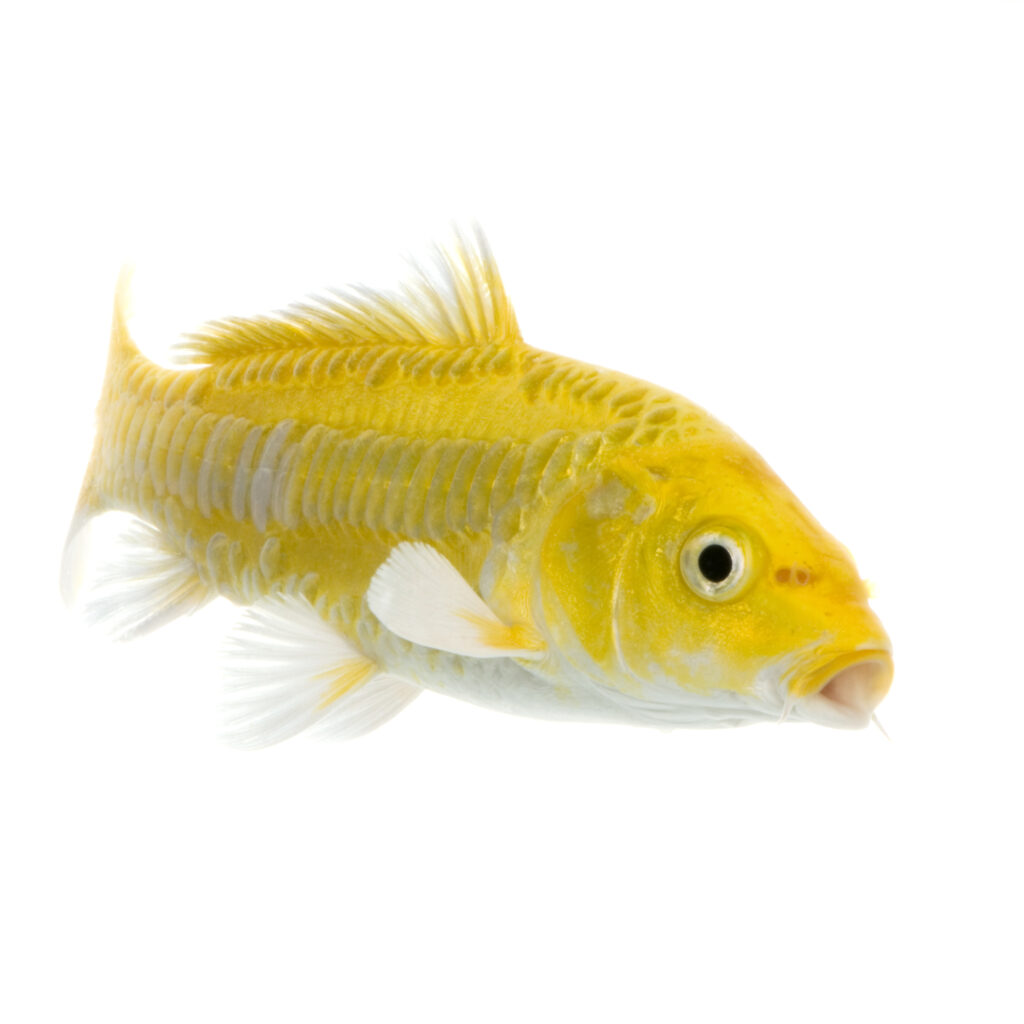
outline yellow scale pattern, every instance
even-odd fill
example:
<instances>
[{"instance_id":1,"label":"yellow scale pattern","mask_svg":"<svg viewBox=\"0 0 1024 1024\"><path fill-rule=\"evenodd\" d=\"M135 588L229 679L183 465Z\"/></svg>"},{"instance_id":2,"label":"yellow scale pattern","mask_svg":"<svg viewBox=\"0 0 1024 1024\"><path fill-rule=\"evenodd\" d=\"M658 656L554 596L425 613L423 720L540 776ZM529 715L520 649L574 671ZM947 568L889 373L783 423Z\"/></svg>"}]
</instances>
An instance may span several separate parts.
<instances>
[{"instance_id":1,"label":"yellow scale pattern","mask_svg":"<svg viewBox=\"0 0 1024 1024\"><path fill-rule=\"evenodd\" d=\"M315 585L315 562L293 557L284 578L278 527L297 532L296 553L309 532L339 530L365 545L364 530L391 544L402 538L439 541L458 533L487 533L493 541L510 540L533 504L593 465L601 449L633 432L638 404L653 397L634 387L623 394L588 368L559 367L560 375L541 375L534 357L516 384L534 400L545 393L560 400L559 387L570 390L575 403L608 404L627 415L610 429L581 433L555 428L528 442L443 437L432 440L287 420L263 426L246 417L209 411L202 400L212 388L246 387L272 380L282 387L310 390L344 375L378 373L382 357L312 350L297 354L261 354L233 361L234 365L175 374L136 357L113 377L107 406L110 428L103 435L100 487L115 507L141 512L179 542L209 584L248 600L270 585L305 580L305 590ZM449 373L462 360L464 371L491 358L455 351L411 357L407 352L397 364L401 375L433 374L439 364ZM646 422L674 422L676 411L656 397ZM293 379L282 371L290 363Z\"/></svg>"},{"instance_id":2,"label":"yellow scale pattern","mask_svg":"<svg viewBox=\"0 0 1024 1024\"><path fill-rule=\"evenodd\" d=\"M61 587L70 595L82 576L85 522L109 508L132 512L154 527L119 572L135 578L124 624L133 630L191 609L206 596L198 582L244 604L274 593L301 594L371 661L427 686L468 686L461 695L502 706L509 700L549 708L550 686L586 684L577 694L586 705L594 682L627 700L614 713L676 722L742 720L783 709L773 698L752 710L752 686L766 665L799 697L784 675L800 671L805 688L838 681L843 694L870 684L873 693L859 703L859 722L882 695L892 675L888 640L869 608L855 567L748 446L691 402L653 385L525 346L485 240L479 231L462 236L390 293L353 286L267 316L209 322L181 350L194 364L178 371L157 367L140 355L128 332L127 276L119 284L97 439L65 550ZM435 595L428 571L438 572L437 595L475 589L503 634L490 646L505 649L509 625L542 634L547 655L527 672L495 671L440 634L463 626L441 617L428 638L408 624L429 620ZM750 553L747 589L711 605L678 558L679 545L711 537L709 521ZM434 560L387 583L389 557ZM96 621L110 620L117 597L101 593L93 605ZM402 541L427 541L436 554L401 547ZM826 652L817 650L843 624L845 632Z\"/></svg>"}]
</instances>

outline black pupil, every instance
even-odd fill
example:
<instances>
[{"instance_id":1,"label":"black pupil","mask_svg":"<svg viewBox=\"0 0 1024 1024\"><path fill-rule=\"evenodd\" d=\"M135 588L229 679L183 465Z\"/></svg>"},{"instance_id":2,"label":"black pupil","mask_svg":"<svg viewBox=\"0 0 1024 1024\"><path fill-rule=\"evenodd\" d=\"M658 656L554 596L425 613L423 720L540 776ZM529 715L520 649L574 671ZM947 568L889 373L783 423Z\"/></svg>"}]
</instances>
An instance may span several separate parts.
<instances>
[{"instance_id":1,"label":"black pupil","mask_svg":"<svg viewBox=\"0 0 1024 1024\"><path fill-rule=\"evenodd\" d=\"M702 575L711 583L720 583L728 578L733 568L733 561L730 552L722 544L710 544L701 551L698 560L698 566Z\"/></svg>"}]
</instances>

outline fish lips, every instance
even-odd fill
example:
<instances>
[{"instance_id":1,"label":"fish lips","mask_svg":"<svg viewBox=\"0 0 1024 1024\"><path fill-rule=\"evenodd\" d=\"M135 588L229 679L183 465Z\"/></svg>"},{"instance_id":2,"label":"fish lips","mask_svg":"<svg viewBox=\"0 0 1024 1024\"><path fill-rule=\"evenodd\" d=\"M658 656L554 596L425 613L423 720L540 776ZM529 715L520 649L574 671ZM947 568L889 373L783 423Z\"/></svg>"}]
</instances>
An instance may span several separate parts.
<instances>
[{"instance_id":1,"label":"fish lips","mask_svg":"<svg viewBox=\"0 0 1024 1024\"><path fill-rule=\"evenodd\" d=\"M893 676L893 662L890 652L880 649L851 652L832 659L801 681L797 688L805 694L795 700L794 707L800 719L835 728L850 729L864 728L870 724L875 709L888 692Z\"/></svg>"}]
</instances>

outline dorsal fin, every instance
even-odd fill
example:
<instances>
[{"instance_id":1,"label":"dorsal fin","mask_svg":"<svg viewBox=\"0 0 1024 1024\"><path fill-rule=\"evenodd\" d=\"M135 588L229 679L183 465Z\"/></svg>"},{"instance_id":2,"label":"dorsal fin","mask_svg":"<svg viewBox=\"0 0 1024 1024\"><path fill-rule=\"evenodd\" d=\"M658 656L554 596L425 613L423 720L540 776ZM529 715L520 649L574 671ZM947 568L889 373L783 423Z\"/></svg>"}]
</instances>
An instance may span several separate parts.
<instances>
[{"instance_id":1,"label":"dorsal fin","mask_svg":"<svg viewBox=\"0 0 1024 1024\"><path fill-rule=\"evenodd\" d=\"M271 315L249 318L224 318L206 324L176 348L179 362L213 363L271 350L340 346L356 343L395 346L475 347L522 344L518 326L489 246L481 229L475 225L469 234L456 230L450 243L434 246L426 263L409 260L412 273L395 291L379 291L361 286L334 289Z\"/></svg>"}]
</instances>

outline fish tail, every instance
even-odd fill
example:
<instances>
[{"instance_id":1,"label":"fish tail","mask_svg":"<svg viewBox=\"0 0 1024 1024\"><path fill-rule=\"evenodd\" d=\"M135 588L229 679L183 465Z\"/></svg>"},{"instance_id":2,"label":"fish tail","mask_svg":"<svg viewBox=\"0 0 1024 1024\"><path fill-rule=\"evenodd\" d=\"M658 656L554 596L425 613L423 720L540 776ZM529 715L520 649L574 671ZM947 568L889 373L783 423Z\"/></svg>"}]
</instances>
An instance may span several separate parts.
<instances>
[{"instance_id":1,"label":"fish tail","mask_svg":"<svg viewBox=\"0 0 1024 1024\"><path fill-rule=\"evenodd\" d=\"M139 350L130 334L127 323L132 311L132 280L134 269L129 263L121 268L116 285L107 373L107 381L111 376L111 370L131 356L138 355Z\"/></svg>"},{"instance_id":2,"label":"fish tail","mask_svg":"<svg viewBox=\"0 0 1024 1024\"><path fill-rule=\"evenodd\" d=\"M63 549L60 573L60 590L65 603L72 605L81 587L87 555L87 526L92 519L107 509L107 504L99 484L99 469L101 462L101 449L109 405L124 364L140 353L130 334L127 323L131 310L131 283L133 267L125 265L120 272L116 288L108 358L104 381L96 416L98 426L96 439Z\"/></svg>"}]
</instances>

